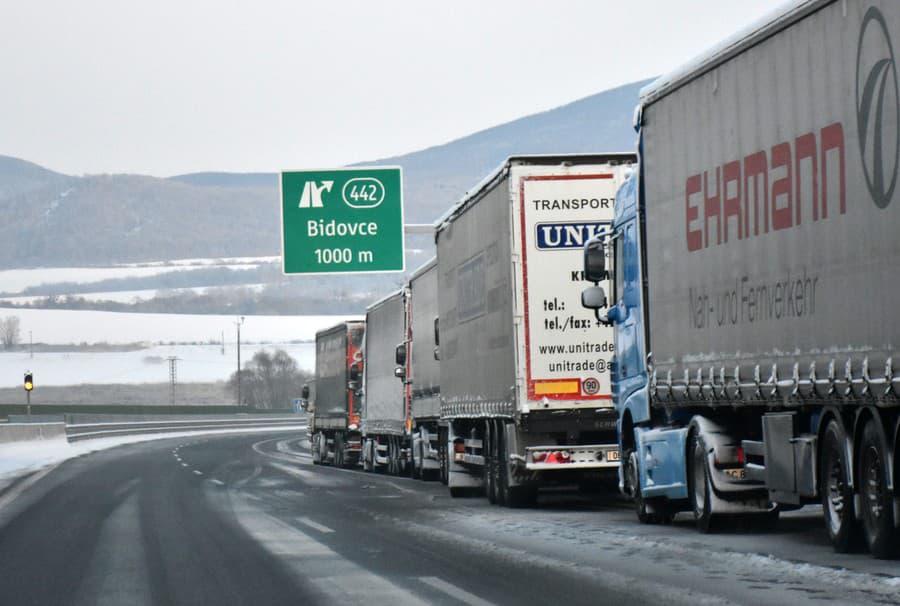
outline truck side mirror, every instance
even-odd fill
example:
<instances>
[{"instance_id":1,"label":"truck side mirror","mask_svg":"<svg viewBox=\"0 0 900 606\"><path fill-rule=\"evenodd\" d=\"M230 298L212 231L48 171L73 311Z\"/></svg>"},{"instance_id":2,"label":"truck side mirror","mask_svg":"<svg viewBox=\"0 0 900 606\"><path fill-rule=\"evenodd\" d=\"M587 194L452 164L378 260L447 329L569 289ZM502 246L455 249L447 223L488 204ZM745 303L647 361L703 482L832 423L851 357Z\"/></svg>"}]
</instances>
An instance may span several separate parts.
<instances>
[{"instance_id":1,"label":"truck side mirror","mask_svg":"<svg viewBox=\"0 0 900 606\"><path fill-rule=\"evenodd\" d=\"M602 287L595 285L583 290L581 295L583 307L594 310L596 319L602 324L606 326L612 325L612 321L609 317L609 313L601 315L600 310L607 308L608 304L605 292Z\"/></svg>"},{"instance_id":2,"label":"truck side mirror","mask_svg":"<svg viewBox=\"0 0 900 606\"><path fill-rule=\"evenodd\" d=\"M602 309L607 307L607 300L605 292L601 286L592 286L583 290L581 294L582 306L586 308L595 310Z\"/></svg>"},{"instance_id":3,"label":"truck side mirror","mask_svg":"<svg viewBox=\"0 0 900 606\"><path fill-rule=\"evenodd\" d=\"M309 385L305 383L302 387L301 394L301 399L304 400L308 400L310 396L310 392Z\"/></svg>"},{"instance_id":4,"label":"truck side mirror","mask_svg":"<svg viewBox=\"0 0 900 606\"><path fill-rule=\"evenodd\" d=\"M407 357L407 348L405 343L401 343L396 346L395 353L395 363L399 366L405 366Z\"/></svg>"},{"instance_id":5,"label":"truck side mirror","mask_svg":"<svg viewBox=\"0 0 900 606\"><path fill-rule=\"evenodd\" d=\"M604 235L600 234L593 237L585 244L584 251L584 280L596 283L607 279L606 262L606 253Z\"/></svg>"},{"instance_id":6,"label":"truck side mirror","mask_svg":"<svg viewBox=\"0 0 900 606\"><path fill-rule=\"evenodd\" d=\"M394 376L402 380L406 378L406 371L405 367L401 366L396 366L394 370Z\"/></svg>"},{"instance_id":7,"label":"truck side mirror","mask_svg":"<svg viewBox=\"0 0 900 606\"><path fill-rule=\"evenodd\" d=\"M352 382L357 382L360 380L362 372L361 371L361 364L362 363L358 362L351 365L349 369L349 380Z\"/></svg>"}]
</instances>

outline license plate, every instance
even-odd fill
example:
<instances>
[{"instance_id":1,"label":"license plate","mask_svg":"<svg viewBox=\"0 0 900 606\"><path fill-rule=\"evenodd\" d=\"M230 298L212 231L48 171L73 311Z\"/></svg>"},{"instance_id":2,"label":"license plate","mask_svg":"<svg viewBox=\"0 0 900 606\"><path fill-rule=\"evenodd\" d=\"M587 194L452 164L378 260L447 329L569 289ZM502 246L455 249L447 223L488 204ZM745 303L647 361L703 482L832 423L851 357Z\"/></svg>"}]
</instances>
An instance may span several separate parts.
<instances>
[{"instance_id":1,"label":"license plate","mask_svg":"<svg viewBox=\"0 0 900 606\"><path fill-rule=\"evenodd\" d=\"M606 455L606 459L609 461L619 461L620 459L620 454L618 450L613 450L611 451L607 451Z\"/></svg>"},{"instance_id":2,"label":"license plate","mask_svg":"<svg viewBox=\"0 0 900 606\"><path fill-rule=\"evenodd\" d=\"M735 469L725 469L723 470L726 474L731 476L736 479L741 480L745 479L745 468L737 468Z\"/></svg>"}]
</instances>

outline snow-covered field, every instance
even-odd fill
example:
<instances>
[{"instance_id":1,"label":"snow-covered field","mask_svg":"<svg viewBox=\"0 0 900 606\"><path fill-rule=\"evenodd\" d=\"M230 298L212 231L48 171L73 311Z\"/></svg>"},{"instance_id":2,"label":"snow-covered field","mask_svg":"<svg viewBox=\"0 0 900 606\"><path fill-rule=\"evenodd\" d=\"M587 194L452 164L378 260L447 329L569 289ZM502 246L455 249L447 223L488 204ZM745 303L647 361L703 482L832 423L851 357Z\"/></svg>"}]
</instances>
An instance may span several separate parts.
<instances>
[{"instance_id":1,"label":"snow-covered field","mask_svg":"<svg viewBox=\"0 0 900 606\"><path fill-rule=\"evenodd\" d=\"M47 268L0 270L0 292L15 294L31 286L62 282L88 283L117 278L140 277L153 276L175 271L188 271L194 269L213 267L222 267L238 270L253 269L264 263L273 263L281 257L249 257L245 258L213 259L188 259L119 265L106 267Z\"/></svg>"},{"instance_id":2,"label":"snow-covered field","mask_svg":"<svg viewBox=\"0 0 900 606\"><path fill-rule=\"evenodd\" d=\"M38 385L60 385L128 383L156 383L169 381L168 356L177 357L177 380L181 383L226 380L236 368L236 316L118 313L114 312L22 309L18 310L0 310L0 319L6 312L19 317L23 346L19 351L0 353L0 387L17 387L25 370L31 370ZM316 332L353 316L246 316L241 327L241 355L243 364L261 349L283 348L295 359L301 368L313 370L315 357L314 339ZM144 342L148 348L127 352L37 352L31 358L28 349L29 331L35 343L61 344L102 343L118 344ZM223 356L221 342L224 334L226 351ZM184 343L211 343L204 345L188 345Z\"/></svg>"},{"instance_id":3,"label":"snow-covered field","mask_svg":"<svg viewBox=\"0 0 900 606\"><path fill-rule=\"evenodd\" d=\"M21 340L27 347L29 332L34 343L66 344L77 343L132 343L136 342L165 343L220 342L224 331L226 342L236 340L236 316L226 315L127 313L75 310L0 309L0 318L15 316L20 318ZM316 332L352 316L247 316L241 328L241 342L283 343L301 340L313 340Z\"/></svg>"},{"instance_id":4,"label":"snow-covered field","mask_svg":"<svg viewBox=\"0 0 900 606\"><path fill-rule=\"evenodd\" d=\"M32 359L27 352L0 353L0 387L19 387L25 370L33 373L36 384L40 386L59 386L85 384L115 384L164 383L169 381L169 356L176 357L177 382L182 383L225 381L237 368L235 343L227 343L224 356L219 345L162 345L129 352L36 353ZM299 367L312 371L315 361L315 343L287 344L247 344L242 341L241 352L242 365L250 360L256 352L265 349L272 351L276 348L283 349L295 359Z\"/></svg>"},{"instance_id":5,"label":"snow-covered field","mask_svg":"<svg viewBox=\"0 0 900 606\"><path fill-rule=\"evenodd\" d=\"M175 295L190 293L200 294L206 291L211 287L189 287L185 288L152 289L121 291L103 291L73 294L75 297L89 301L110 301L129 304L141 300L150 300L160 294ZM46 296L22 296L6 297L2 300L18 305L34 303L46 299ZM241 284L240 288L260 292L267 286L263 283L254 283L250 284ZM2 310L0 310L0 316L2 316Z\"/></svg>"},{"instance_id":6,"label":"snow-covered field","mask_svg":"<svg viewBox=\"0 0 900 606\"><path fill-rule=\"evenodd\" d=\"M236 368L236 315L204 315L106 312L102 311L0 308L0 320L10 316L19 317L20 350L0 353L0 387L17 386L25 370L31 370L38 385L58 385L129 383L156 383L169 381L168 357L177 357L177 380L181 383L226 380ZM241 327L241 363L248 361L260 349L283 348L293 357L301 368L313 369L315 355L313 343L316 333L351 316L246 316ZM232 259L191 259L100 268L54 268L0 271L0 292L16 292L39 283L60 281L89 282L109 278L188 270L200 266L250 268L278 258L255 257ZM111 344L142 343L147 347L136 351L105 353L95 352L43 353L40 346L32 358L28 350L29 343L56 345L107 343ZM79 295L88 298L126 300L153 295L155 290ZM224 356L221 342L225 340Z\"/></svg>"}]
</instances>

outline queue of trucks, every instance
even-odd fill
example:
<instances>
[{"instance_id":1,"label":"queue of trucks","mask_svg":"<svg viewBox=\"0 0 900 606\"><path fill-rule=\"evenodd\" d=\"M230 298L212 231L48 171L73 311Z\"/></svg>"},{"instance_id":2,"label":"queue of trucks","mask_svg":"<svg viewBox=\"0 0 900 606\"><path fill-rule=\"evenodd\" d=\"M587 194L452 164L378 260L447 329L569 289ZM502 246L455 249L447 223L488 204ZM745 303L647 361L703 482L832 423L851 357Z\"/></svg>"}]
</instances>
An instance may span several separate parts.
<instances>
[{"instance_id":1,"label":"queue of trucks","mask_svg":"<svg viewBox=\"0 0 900 606\"><path fill-rule=\"evenodd\" d=\"M892 557L900 548L900 337L894 305L900 298L900 204L891 203L900 171L900 89L891 36L900 31L900 6L888 1L805 0L797 2L642 90L635 115L637 154L512 157L434 224L437 258L416 272L402 289L368 308L365 324L345 324L317 335L317 352L328 352L329 334L367 327L361 356L348 345L329 362L342 370L343 383L317 362L311 431L314 460L440 478L454 496L483 491L491 502L515 506L533 504L540 486L562 483L595 485L616 474L621 490L633 500L641 523L666 523L679 511L691 512L700 530L708 531L726 517L749 515L771 524L783 510L818 502L836 551L865 547L876 557ZM340 423L325 420L326 404L340 399L347 406Z\"/></svg>"},{"instance_id":2,"label":"queue of trucks","mask_svg":"<svg viewBox=\"0 0 900 606\"><path fill-rule=\"evenodd\" d=\"M354 349L327 346L357 324L343 324L317 334L317 352L340 352L346 359L330 359L321 366L317 358L316 397L312 403L312 442L317 461L354 466L358 461L367 470L383 469L392 474L440 477L454 496L485 492L491 502L519 506L534 503L541 485L614 483L619 462L608 369L612 356L612 331L599 326L591 312L580 307L582 246L592 237L610 228L615 194L635 162L634 153L512 157L487 178L435 225L437 257L413 274L406 286L368 307L360 358ZM326 389L328 402L346 402L346 415L332 428L319 420ZM330 373L332 367L353 370L359 363L361 380L323 382L318 372ZM349 406L358 403L359 421L354 420Z\"/></svg>"}]
</instances>

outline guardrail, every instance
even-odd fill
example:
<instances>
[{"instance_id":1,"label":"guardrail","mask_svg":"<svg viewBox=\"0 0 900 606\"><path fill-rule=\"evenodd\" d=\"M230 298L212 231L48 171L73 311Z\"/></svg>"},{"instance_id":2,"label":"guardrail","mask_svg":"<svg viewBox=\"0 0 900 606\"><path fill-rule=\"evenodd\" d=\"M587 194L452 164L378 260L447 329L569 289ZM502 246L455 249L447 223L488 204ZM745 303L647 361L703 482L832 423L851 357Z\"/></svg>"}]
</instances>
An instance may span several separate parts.
<instances>
[{"instance_id":1,"label":"guardrail","mask_svg":"<svg viewBox=\"0 0 900 606\"><path fill-rule=\"evenodd\" d=\"M304 414L281 417L253 417L208 419L150 420L126 422L119 421L70 424L66 425L66 433L69 442L98 438L132 435L186 431L201 431L223 429L242 429L287 427L307 424L307 418Z\"/></svg>"}]
</instances>

